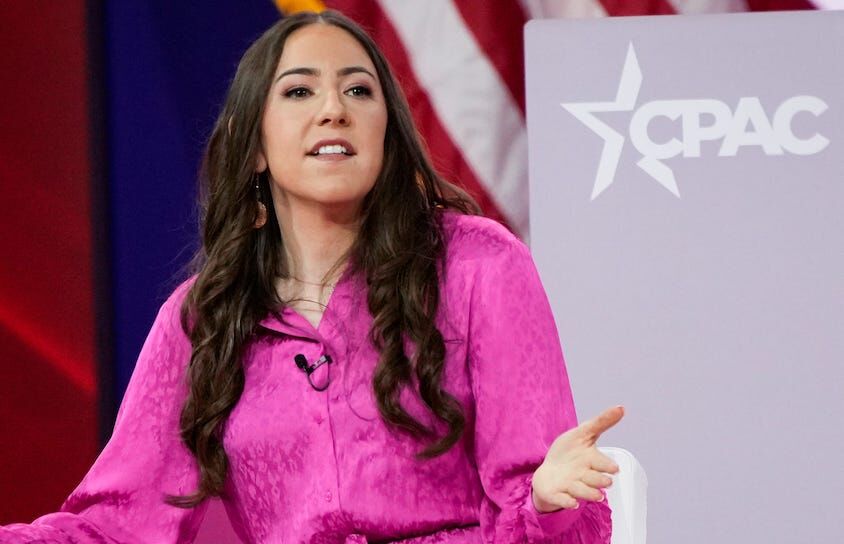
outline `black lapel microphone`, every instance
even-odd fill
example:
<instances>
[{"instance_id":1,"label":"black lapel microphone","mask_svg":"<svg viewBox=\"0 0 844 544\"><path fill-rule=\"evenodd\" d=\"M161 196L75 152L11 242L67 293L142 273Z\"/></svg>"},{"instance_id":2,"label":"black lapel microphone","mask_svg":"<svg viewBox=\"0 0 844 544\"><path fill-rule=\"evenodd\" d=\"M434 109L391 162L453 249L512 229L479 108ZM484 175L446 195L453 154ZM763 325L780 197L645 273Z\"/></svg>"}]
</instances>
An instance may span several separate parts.
<instances>
[{"instance_id":1,"label":"black lapel microphone","mask_svg":"<svg viewBox=\"0 0 844 544\"><path fill-rule=\"evenodd\" d=\"M330 377L322 387L319 387L312 382L311 375L315 370L324 364L332 364L332 358L327 354L322 355L315 363L309 364L304 354L299 353L294 356L294 360L297 367L304 372L305 372L309 383L314 390L318 391L322 391L326 389L330 382Z\"/></svg>"}]
</instances>

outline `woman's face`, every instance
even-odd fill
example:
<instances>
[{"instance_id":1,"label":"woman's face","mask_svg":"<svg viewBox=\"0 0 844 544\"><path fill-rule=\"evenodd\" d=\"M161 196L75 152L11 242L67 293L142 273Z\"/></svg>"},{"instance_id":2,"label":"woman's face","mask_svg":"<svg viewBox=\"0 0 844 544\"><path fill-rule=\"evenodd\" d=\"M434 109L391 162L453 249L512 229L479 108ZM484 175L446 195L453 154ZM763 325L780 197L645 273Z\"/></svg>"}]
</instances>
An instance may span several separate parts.
<instances>
[{"instance_id":1,"label":"woman's face","mask_svg":"<svg viewBox=\"0 0 844 544\"><path fill-rule=\"evenodd\" d=\"M259 173L269 168L274 204L291 205L295 203L357 209L364 197L373 187L382 165L387 112L384 98L374 65L361 45L343 29L328 24L313 24L297 30L288 36L271 85L262 122L262 150L258 157L256 168Z\"/></svg>"}]
</instances>

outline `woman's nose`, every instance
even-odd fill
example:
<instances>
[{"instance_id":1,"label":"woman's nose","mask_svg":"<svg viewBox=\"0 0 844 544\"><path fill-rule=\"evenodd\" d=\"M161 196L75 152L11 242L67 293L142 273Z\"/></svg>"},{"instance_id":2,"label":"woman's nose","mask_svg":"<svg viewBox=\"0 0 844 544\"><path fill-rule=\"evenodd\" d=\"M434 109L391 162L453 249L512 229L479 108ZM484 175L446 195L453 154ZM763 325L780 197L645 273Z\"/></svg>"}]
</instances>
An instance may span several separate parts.
<instances>
[{"instance_id":1,"label":"woman's nose","mask_svg":"<svg viewBox=\"0 0 844 544\"><path fill-rule=\"evenodd\" d=\"M321 127L327 124L336 124L344 126L349 124L348 113L346 107L339 95L335 92L329 92L326 96L319 114L318 123Z\"/></svg>"}]
</instances>

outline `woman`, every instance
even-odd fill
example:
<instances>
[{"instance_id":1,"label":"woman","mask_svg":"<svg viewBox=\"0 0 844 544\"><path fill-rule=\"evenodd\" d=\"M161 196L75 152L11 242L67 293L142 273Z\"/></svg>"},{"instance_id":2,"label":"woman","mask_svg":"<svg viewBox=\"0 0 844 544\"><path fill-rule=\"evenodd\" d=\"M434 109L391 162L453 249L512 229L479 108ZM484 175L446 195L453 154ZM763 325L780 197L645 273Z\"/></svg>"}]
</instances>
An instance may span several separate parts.
<instances>
[{"instance_id":1,"label":"woman","mask_svg":"<svg viewBox=\"0 0 844 544\"><path fill-rule=\"evenodd\" d=\"M335 12L305 13L281 20L253 44L242 59L207 148L203 178L206 183L203 247L197 275L178 288L162 307L142 351L119 412L112 439L60 512L0 530L1 542L191 542L211 496L221 496L237 533L246 542L540 542L609 543L610 513L602 491L618 468L594 448L598 436L623 416L619 406L578 427L551 311L527 248L498 223L472 214L477 208L462 191L437 177L422 149L405 102L379 50L355 24Z\"/></svg>"}]
</instances>

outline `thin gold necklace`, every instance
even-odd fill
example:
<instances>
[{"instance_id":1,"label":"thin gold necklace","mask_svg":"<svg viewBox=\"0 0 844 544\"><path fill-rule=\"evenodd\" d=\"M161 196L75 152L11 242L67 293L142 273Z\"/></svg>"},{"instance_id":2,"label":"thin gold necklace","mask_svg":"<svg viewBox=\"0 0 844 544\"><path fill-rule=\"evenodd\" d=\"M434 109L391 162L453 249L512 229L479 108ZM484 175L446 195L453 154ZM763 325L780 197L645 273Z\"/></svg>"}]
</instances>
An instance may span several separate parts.
<instances>
[{"instance_id":1,"label":"thin gold necklace","mask_svg":"<svg viewBox=\"0 0 844 544\"><path fill-rule=\"evenodd\" d=\"M331 283L311 282L300 279L291 275L289 278L303 284L314 286L325 287L332 287L336 285L337 281Z\"/></svg>"},{"instance_id":2,"label":"thin gold necklace","mask_svg":"<svg viewBox=\"0 0 844 544\"><path fill-rule=\"evenodd\" d=\"M286 304L296 307L295 306L297 302L305 302L317 305L324 310L327 306L327 304L331 297L338 281L329 284L310 282L305 281L291 275L286 278L282 278L282 280L293 280L302 284L315 286L328 291L324 294L321 292L320 300L315 300L299 296L300 297L294 297L286 301ZM325 302L322 301L324 297Z\"/></svg>"}]
</instances>

